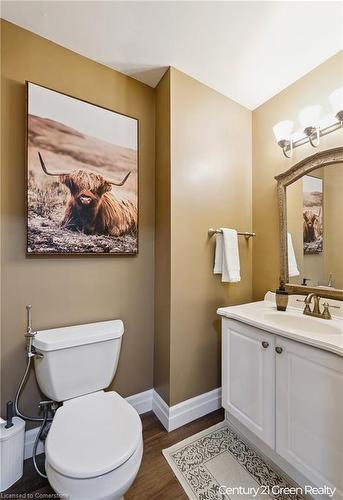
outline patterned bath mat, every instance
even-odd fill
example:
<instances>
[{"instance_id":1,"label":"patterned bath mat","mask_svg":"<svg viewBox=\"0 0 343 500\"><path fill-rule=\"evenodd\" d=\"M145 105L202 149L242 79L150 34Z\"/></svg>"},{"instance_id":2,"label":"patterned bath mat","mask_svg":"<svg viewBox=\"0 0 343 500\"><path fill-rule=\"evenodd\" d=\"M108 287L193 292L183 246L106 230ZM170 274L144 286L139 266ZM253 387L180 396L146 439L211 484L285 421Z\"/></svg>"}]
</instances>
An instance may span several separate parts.
<instances>
[{"instance_id":1,"label":"patterned bath mat","mask_svg":"<svg viewBox=\"0 0 343 500\"><path fill-rule=\"evenodd\" d=\"M182 441L167 449L163 450L163 454L190 500L271 500L304 500L305 496L301 495L301 488L295 485L285 478L244 442L240 438L225 421Z\"/></svg>"}]
</instances>

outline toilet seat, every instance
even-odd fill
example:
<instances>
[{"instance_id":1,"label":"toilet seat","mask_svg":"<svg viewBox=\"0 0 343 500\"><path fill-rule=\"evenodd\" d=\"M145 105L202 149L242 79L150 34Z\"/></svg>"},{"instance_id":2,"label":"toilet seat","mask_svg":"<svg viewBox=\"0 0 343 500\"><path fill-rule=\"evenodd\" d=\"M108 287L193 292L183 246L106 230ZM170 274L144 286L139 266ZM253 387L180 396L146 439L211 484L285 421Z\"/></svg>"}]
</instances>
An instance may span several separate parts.
<instances>
[{"instance_id":1,"label":"toilet seat","mask_svg":"<svg viewBox=\"0 0 343 500\"><path fill-rule=\"evenodd\" d=\"M136 410L117 393L101 391L67 401L57 411L51 426L46 442L46 463L58 473L73 479L87 479L101 476L117 469L130 459L141 445L142 441L142 424Z\"/></svg>"}]
</instances>

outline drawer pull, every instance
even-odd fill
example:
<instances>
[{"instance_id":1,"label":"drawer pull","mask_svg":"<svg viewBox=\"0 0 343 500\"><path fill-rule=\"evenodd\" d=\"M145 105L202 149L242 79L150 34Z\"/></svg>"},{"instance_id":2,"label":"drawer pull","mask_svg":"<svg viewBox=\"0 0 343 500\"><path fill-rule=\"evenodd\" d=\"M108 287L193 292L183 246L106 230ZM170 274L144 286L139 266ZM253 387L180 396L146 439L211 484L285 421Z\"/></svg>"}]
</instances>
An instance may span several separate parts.
<instances>
[{"instance_id":1,"label":"drawer pull","mask_svg":"<svg viewBox=\"0 0 343 500\"><path fill-rule=\"evenodd\" d=\"M277 346L276 348L275 346L275 351L279 354L281 354L283 352L283 348L279 346Z\"/></svg>"},{"instance_id":2,"label":"drawer pull","mask_svg":"<svg viewBox=\"0 0 343 500\"><path fill-rule=\"evenodd\" d=\"M269 343L266 341L262 341L262 347L266 349L267 348L269 347Z\"/></svg>"}]
</instances>

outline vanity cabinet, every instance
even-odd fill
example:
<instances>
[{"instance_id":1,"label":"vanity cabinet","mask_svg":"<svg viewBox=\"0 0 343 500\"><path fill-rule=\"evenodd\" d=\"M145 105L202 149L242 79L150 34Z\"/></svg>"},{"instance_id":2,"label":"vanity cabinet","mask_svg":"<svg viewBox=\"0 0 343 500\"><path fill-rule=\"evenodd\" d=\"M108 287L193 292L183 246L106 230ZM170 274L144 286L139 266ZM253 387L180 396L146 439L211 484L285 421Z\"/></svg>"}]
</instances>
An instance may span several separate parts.
<instances>
[{"instance_id":1,"label":"vanity cabinet","mask_svg":"<svg viewBox=\"0 0 343 500\"><path fill-rule=\"evenodd\" d=\"M343 499L343 358L335 354L291 340L235 320L223 317L222 328L222 402L224 408L242 424L257 436L305 477L318 487L325 485L338 488L333 498Z\"/></svg>"},{"instance_id":2,"label":"vanity cabinet","mask_svg":"<svg viewBox=\"0 0 343 500\"><path fill-rule=\"evenodd\" d=\"M276 337L276 344L282 351L276 355L276 451L306 477L317 484L333 485L343 493L343 358L325 351L280 337Z\"/></svg>"},{"instance_id":3,"label":"vanity cabinet","mask_svg":"<svg viewBox=\"0 0 343 500\"><path fill-rule=\"evenodd\" d=\"M274 448L275 438L275 370L274 347L274 336L262 331L241 323L224 319L223 323L222 382L222 401L223 407L260 438L270 446Z\"/></svg>"}]
</instances>

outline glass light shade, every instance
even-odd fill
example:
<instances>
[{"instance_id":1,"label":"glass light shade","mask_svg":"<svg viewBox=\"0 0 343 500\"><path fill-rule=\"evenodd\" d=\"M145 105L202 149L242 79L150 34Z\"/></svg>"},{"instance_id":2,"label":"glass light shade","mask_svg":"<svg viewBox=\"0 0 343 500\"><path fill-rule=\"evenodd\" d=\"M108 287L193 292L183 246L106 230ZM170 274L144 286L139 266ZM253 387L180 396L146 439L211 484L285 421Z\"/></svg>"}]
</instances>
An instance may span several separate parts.
<instances>
[{"instance_id":1,"label":"glass light shade","mask_svg":"<svg viewBox=\"0 0 343 500\"><path fill-rule=\"evenodd\" d=\"M327 114L320 119L319 123L321 130L331 126L335 123L336 120L335 119L334 113L329 113L331 114Z\"/></svg>"},{"instance_id":2,"label":"glass light shade","mask_svg":"<svg viewBox=\"0 0 343 500\"><path fill-rule=\"evenodd\" d=\"M321 106L319 105L313 105L307 107L300 111L299 115L299 119L302 127L305 129L309 127L318 127L319 123L320 116L321 110Z\"/></svg>"},{"instance_id":3,"label":"glass light shade","mask_svg":"<svg viewBox=\"0 0 343 500\"><path fill-rule=\"evenodd\" d=\"M343 111L343 87L341 87L333 91L329 97L330 103L335 114L335 115L340 112Z\"/></svg>"},{"instance_id":4,"label":"glass light shade","mask_svg":"<svg viewBox=\"0 0 343 500\"><path fill-rule=\"evenodd\" d=\"M289 141L291 137L291 135L293 128L293 122L290 120L279 121L273 128L273 131L277 142L283 141L284 140Z\"/></svg>"}]
</instances>

